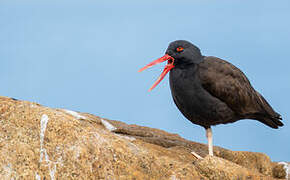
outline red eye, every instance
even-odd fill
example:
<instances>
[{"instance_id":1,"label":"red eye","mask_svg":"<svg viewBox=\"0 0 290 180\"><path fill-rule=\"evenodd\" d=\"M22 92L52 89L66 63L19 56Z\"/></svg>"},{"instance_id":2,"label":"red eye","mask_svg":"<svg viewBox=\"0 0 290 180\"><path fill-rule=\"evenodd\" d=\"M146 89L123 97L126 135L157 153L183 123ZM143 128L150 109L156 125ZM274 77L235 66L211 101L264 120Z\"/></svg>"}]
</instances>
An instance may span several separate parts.
<instances>
[{"instance_id":1,"label":"red eye","mask_svg":"<svg viewBox=\"0 0 290 180\"><path fill-rule=\"evenodd\" d=\"M179 47L175 50L178 52L181 52L185 49L183 47Z\"/></svg>"}]
</instances>

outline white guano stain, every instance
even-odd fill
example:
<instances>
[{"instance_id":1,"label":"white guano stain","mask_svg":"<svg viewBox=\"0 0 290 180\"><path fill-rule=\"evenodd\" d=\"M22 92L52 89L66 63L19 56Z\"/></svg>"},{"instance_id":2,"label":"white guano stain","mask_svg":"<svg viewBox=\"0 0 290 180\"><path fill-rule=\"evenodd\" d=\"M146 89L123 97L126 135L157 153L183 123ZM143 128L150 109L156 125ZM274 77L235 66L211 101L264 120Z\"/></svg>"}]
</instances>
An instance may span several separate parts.
<instances>
[{"instance_id":1,"label":"white guano stain","mask_svg":"<svg viewBox=\"0 0 290 180\"><path fill-rule=\"evenodd\" d=\"M283 167L286 173L286 179L290 178L289 176L290 172L290 163L282 162L277 163L280 164L281 164L285 167Z\"/></svg>"},{"instance_id":2,"label":"white guano stain","mask_svg":"<svg viewBox=\"0 0 290 180\"><path fill-rule=\"evenodd\" d=\"M170 179L173 180L179 180L179 178L177 178L175 174L174 174L170 176Z\"/></svg>"},{"instance_id":3,"label":"white guano stain","mask_svg":"<svg viewBox=\"0 0 290 180\"><path fill-rule=\"evenodd\" d=\"M56 164L56 163L53 164L53 168L52 170L50 165L49 168L49 172L51 179L51 180L55 180Z\"/></svg>"},{"instance_id":4,"label":"white guano stain","mask_svg":"<svg viewBox=\"0 0 290 180\"><path fill-rule=\"evenodd\" d=\"M4 176L0 176L5 179L9 179L11 177L11 179L14 178L10 176L12 176L12 173L13 171L11 163L7 164L6 166L2 167L2 170L3 174L2 175Z\"/></svg>"},{"instance_id":5,"label":"white guano stain","mask_svg":"<svg viewBox=\"0 0 290 180\"><path fill-rule=\"evenodd\" d=\"M73 145L68 149L74 152L73 153L76 160L77 159L79 158L81 153L81 149L79 145Z\"/></svg>"},{"instance_id":6,"label":"white guano stain","mask_svg":"<svg viewBox=\"0 0 290 180\"><path fill-rule=\"evenodd\" d=\"M46 151L45 147L44 149L43 147L44 137L47 125L47 124L49 120L48 116L45 114L43 114L40 121L40 158L39 162L42 162L43 158L43 155L46 154L47 154Z\"/></svg>"},{"instance_id":7,"label":"white guano stain","mask_svg":"<svg viewBox=\"0 0 290 180\"><path fill-rule=\"evenodd\" d=\"M128 136L117 134L115 135L123 139L127 139L126 140L132 141L136 140L136 138Z\"/></svg>"},{"instance_id":8,"label":"white guano stain","mask_svg":"<svg viewBox=\"0 0 290 180\"><path fill-rule=\"evenodd\" d=\"M104 144L108 144L110 143L106 140L108 139L106 139L98 133L97 132L93 132L89 134L93 134L93 136L98 140L94 142L99 146L103 146Z\"/></svg>"},{"instance_id":9,"label":"white guano stain","mask_svg":"<svg viewBox=\"0 0 290 180\"><path fill-rule=\"evenodd\" d=\"M48 116L45 114L43 114L40 121L40 159L39 161L40 163L43 162L43 156L45 161L49 169L49 172L51 180L55 180L56 164L56 163L49 160L49 157L47 153L46 149L45 149L43 144L44 144L45 131L46 131L47 124L49 120ZM41 178L36 172L35 178Z\"/></svg>"},{"instance_id":10,"label":"white guano stain","mask_svg":"<svg viewBox=\"0 0 290 180\"><path fill-rule=\"evenodd\" d=\"M113 131L117 129L116 127L115 127L107 121L103 119L101 119L101 123L105 126L105 128L109 130L109 131Z\"/></svg>"},{"instance_id":11,"label":"white guano stain","mask_svg":"<svg viewBox=\"0 0 290 180\"><path fill-rule=\"evenodd\" d=\"M37 180L41 180L40 174L39 176L37 172L35 174L35 179Z\"/></svg>"},{"instance_id":12,"label":"white guano stain","mask_svg":"<svg viewBox=\"0 0 290 180\"><path fill-rule=\"evenodd\" d=\"M65 109L63 111L73 116L77 119L88 119L86 117L81 115L77 112Z\"/></svg>"}]
</instances>

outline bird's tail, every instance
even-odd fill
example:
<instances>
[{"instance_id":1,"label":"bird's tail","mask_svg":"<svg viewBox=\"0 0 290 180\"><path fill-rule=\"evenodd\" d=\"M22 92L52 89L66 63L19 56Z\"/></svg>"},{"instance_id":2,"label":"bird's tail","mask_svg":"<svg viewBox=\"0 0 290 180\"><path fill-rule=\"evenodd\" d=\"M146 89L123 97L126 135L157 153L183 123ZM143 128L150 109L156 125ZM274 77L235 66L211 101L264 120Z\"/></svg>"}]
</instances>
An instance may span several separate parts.
<instances>
[{"instance_id":1,"label":"bird's tail","mask_svg":"<svg viewBox=\"0 0 290 180\"><path fill-rule=\"evenodd\" d=\"M263 123L271 127L276 129L280 126L283 126L283 123L281 122L282 118L280 114L274 111L272 107L269 104L264 98L262 95L257 92L256 92L259 97L261 107L263 110L265 112L258 115L259 116L258 120Z\"/></svg>"},{"instance_id":2,"label":"bird's tail","mask_svg":"<svg viewBox=\"0 0 290 180\"><path fill-rule=\"evenodd\" d=\"M272 117L265 117L265 116L261 118L259 118L259 121L275 129L276 129L280 126L281 126L285 125L281 122L282 118L281 115L275 112L276 115Z\"/></svg>"}]
</instances>

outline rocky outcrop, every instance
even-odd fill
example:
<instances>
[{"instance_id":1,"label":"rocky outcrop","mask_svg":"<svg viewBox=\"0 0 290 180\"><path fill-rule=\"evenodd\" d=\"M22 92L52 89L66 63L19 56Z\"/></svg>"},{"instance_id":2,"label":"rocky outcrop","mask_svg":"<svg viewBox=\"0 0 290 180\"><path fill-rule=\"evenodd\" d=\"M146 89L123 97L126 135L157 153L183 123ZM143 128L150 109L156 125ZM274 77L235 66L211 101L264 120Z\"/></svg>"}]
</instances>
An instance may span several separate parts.
<instances>
[{"instance_id":1,"label":"rocky outcrop","mask_svg":"<svg viewBox=\"0 0 290 180\"><path fill-rule=\"evenodd\" d=\"M62 109L55 109L42 106L38 104L4 97L0 97L0 179L117 179L159 179L169 179L173 180L182 179L269 179L286 178L285 165L271 162L270 158L266 155L261 153L231 151L218 147L214 147L215 158L207 156L207 145L186 140L176 134L171 134L161 130L133 125L128 125L122 122L105 119L87 113L83 113ZM197 159L189 152L194 151L204 157L204 159Z\"/></svg>"}]
</instances>

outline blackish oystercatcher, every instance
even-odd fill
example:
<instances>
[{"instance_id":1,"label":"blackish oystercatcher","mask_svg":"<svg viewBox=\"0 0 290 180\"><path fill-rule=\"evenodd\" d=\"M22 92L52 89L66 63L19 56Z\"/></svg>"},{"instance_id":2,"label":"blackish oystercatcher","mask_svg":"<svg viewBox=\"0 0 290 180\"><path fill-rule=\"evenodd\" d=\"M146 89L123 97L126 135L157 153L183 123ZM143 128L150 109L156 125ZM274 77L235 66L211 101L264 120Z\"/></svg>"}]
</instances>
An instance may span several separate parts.
<instances>
[{"instance_id":1,"label":"blackish oystercatcher","mask_svg":"<svg viewBox=\"0 0 290 180\"><path fill-rule=\"evenodd\" d=\"M174 102L183 115L194 124L198 124L206 129L206 134L208 141L208 147L209 155L213 156L212 133L211 126L221 124L232 123L244 119L252 119L257 120L272 128L276 129L283 125L281 116L276 112L273 109L260 93L255 90L251 85L249 81L242 71L227 61L214 57L202 55L199 48L187 41L182 40L178 40L171 43L167 49L164 56L150 63L138 71L140 72L156 64L166 61L168 62L159 78L149 90L152 90L164 77L170 70L170 75L169 79L171 92Z\"/></svg>"}]
</instances>

